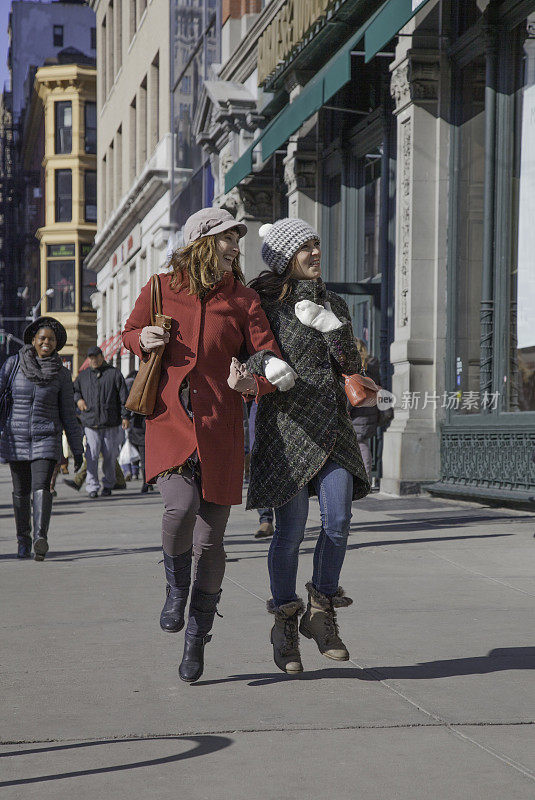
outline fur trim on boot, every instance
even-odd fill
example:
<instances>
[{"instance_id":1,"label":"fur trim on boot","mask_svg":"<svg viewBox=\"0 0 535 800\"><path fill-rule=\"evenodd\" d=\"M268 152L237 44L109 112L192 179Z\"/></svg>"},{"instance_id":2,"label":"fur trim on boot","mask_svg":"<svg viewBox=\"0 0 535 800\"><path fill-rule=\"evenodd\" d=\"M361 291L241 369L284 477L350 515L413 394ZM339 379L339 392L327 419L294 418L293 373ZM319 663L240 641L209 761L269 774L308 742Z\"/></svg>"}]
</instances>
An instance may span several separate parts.
<instances>
[{"instance_id":1,"label":"fur trim on boot","mask_svg":"<svg viewBox=\"0 0 535 800\"><path fill-rule=\"evenodd\" d=\"M345 592L342 587L338 587L336 593L331 597L324 595L315 588L312 582L308 582L305 586L309 595L309 598L313 598L315 603L319 607L328 608L330 604L335 608L347 607L353 603L353 600L345 595Z\"/></svg>"},{"instance_id":2,"label":"fur trim on boot","mask_svg":"<svg viewBox=\"0 0 535 800\"><path fill-rule=\"evenodd\" d=\"M270 636L273 647L273 655L276 666L282 671L289 674L295 674L303 671L299 647L298 618L304 611L304 603L299 597L297 600L288 603L277 607L273 604L273 600L267 601L267 610L275 616L275 622Z\"/></svg>"},{"instance_id":3,"label":"fur trim on boot","mask_svg":"<svg viewBox=\"0 0 535 800\"><path fill-rule=\"evenodd\" d=\"M305 584L308 592L308 602L306 611L301 620L299 628L302 635L309 639L314 639L320 652L327 657L339 661L345 661L349 659L349 654L345 645L339 635L336 613L336 607L347 607L353 602L351 598L345 596L343 589L340 586L334 596L330 597L319 592L311 582Z\"/></svg>"}]
</instances>

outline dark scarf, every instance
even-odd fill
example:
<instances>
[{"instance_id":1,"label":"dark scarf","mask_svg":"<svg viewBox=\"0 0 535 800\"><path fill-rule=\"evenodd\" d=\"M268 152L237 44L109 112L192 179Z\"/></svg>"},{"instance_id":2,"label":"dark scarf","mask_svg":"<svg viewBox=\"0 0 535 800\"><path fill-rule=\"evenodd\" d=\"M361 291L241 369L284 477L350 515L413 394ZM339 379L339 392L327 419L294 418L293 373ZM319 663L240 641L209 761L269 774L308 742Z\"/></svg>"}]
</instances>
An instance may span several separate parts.
<instances>
[{"instance_id":1,"label":"dark scarf","mask_svg":"<svg viewBox=\"0 0 535 800\"><path fill-rule=\"evenodd\" d=\"M326 286L322 280L312 279L308 280L302 279L295 282L292 294L292 300L298 301L301 300L310 300L318 304L322 304L326 299Z\"/></svg>"},{"instance_id":2,"label":"dark scarf","mask_svg":"<svg viewBox=\"0 0 535 800\"><path fill-rule=\"evenodd\" d=\"M40 386L48 385L62 368L62 361L58 354L54 353L50 356L43 358L39 358L33 345L29 344L24 346L19 350L20 363L20 367L26 378Z\"/></svg>"}]
</instances>

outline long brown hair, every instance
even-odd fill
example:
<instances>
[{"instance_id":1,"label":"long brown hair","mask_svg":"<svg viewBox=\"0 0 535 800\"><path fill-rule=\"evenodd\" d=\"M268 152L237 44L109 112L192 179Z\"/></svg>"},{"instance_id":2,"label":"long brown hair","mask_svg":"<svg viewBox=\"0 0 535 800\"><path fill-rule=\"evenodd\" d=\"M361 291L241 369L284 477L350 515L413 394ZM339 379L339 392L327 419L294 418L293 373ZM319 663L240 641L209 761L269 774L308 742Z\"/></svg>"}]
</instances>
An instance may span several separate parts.
<instances>
[{"instance_id":1,"label":"long brown hair","mask_svg":"<svg viewBox=\"0 0 535 800\"><path fill-rule=\"evenodd\" d=\"M296 263L296 255L294 255L282 274L276 272L271 269L266 269L250 282L249 286L255 290L261 296L278 300L290 299L297 280L292 274Z\"/></svg>"},{"instance_id":2,"label":"long brown hair","mask_svg":"<svg viewBox=\"0 0 535 800\"><path fill-rule=\"evenodd\" d=\"M174 272L170 284L171 288L176 289L188 287L188 294L197 296L202 298L218 284L225 272L220 267L216 247L216 235L210 235L197 239L186 246L175 251L170 261L170 266ZM243 284L246 283L239 262L239 255L232 261L232 272L237 280Z\"/></svg>"},{"instance_id":3,"label":"long brown hair","mask_svg":"<svg viewBox=\"0 0 535 800\"><path fill-rule=\"evenodd\" d=\"M355 337L355 341L357 349L361 357L362 367L366 369L370 356L366 343L362 339Z\"/></svg>"}]
</instances>

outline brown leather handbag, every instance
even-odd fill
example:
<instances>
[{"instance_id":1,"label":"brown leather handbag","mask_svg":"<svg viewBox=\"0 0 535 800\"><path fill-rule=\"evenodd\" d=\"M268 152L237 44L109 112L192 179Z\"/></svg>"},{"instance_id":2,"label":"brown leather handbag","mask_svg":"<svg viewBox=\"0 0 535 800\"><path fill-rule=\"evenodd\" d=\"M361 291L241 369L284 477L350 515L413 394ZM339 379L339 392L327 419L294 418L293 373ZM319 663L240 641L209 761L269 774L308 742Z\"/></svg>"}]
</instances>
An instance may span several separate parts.
<instances>
[{"instance_id":1,"label":"brown leather handbag","mask_svg":"<svg viewBox=\"0 0 535 800\"><path fill-rule=\"evenodd\" d=\"M371 407L377 405L377 394L381 387L377 386L377 384L363 372L362 374L344 375L345 381L345 391L351 405L355 407Z\"/></svg>"},{"instance_id":2,"label":"brown leather handbag","mask_svg":"<svg viewBox=\"0 0 535 800\"><path fill-rule=\"evenodd\" d=\"M139 366L139 370L135 378L125 405L131 411L145 416L153 414L161 372L161 361L165 345L162 345L148 354L144 354ZM151 280L151 325L162 327L165 331L170 331L172 318L162 314L162 300L160 280L158 275L152 275Z\"/></svg>"}]
</instances>

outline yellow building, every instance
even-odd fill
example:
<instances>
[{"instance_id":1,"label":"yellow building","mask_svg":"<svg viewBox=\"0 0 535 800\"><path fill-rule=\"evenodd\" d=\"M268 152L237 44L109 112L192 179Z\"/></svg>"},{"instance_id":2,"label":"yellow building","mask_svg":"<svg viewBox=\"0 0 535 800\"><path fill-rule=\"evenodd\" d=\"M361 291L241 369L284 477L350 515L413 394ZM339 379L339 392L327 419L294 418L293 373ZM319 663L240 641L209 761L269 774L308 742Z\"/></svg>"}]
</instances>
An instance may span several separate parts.
<instances>
[{"instance_id":1,"label":"yellow building","mask_svg":"<svg viewBox=\"0 0 535 800\"><path fill-rule=\"evenodd\" d=\"M74 51L61 53L62 61L73 62L46 65L35 72L34 103L42 108L32 108L35 132L39 130L39 109L44 117L44 225L38 229L36 235L40 242L40 272L42 301L40 314L49 314L60 320L67 330L67 344L60 354L75 376L86 357L87 348L96 343L96 316L89 298L96 289L96 273L82 268L83 262L92 246L96 231L97 213L96 168L96 67L82 54Z\"/></svg>"}]
</instances>

